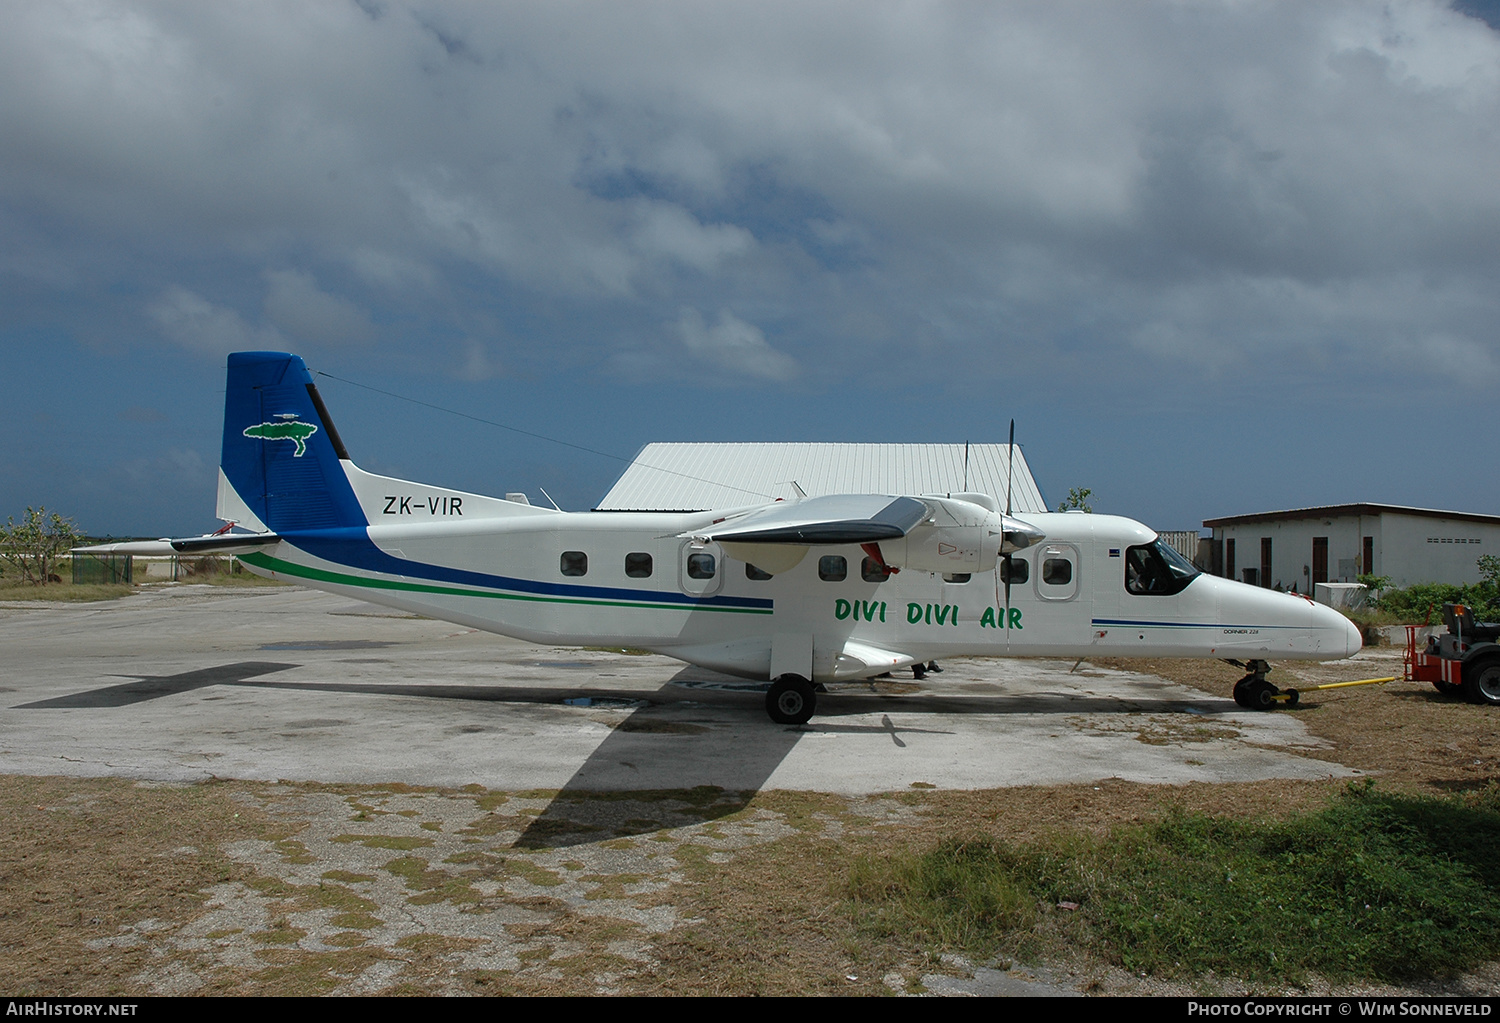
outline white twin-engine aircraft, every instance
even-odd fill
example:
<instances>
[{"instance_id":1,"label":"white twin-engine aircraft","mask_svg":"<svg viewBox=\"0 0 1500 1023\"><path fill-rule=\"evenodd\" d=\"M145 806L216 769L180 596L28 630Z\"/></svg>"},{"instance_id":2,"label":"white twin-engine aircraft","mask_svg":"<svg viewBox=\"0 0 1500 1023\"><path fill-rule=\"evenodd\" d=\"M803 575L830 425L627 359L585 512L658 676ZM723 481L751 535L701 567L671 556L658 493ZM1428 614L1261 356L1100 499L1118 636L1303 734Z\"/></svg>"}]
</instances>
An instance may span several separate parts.
<instances>
[{"instance_id":1,"label":"white twin-engine aircraft","mask_svg":"<svg viewBox=\"0 0 1500 1023\"><path fill-rule=\"evenodd\" d=\"M1242 706L1267 708L1296 698L1265 680L1268 658L1328 660L1349 657L1362 647L1359 631L1338 612L1305 599L1202 574L1146 526L1122 517L1077 513L1006 516L990 494L829 496L696 513L565 512L373 475L352 463L299 356L255 352L230 355L217 515L245 532L86 549L101 553L234 553L252 571L496 633L547 644L637 647L734 675L770 681L765 707L775 722L801 724L811 718L824 683L861 679L955 655L1192 657L1247 662L1234 696Z\"/></svg>"}]
</instances>

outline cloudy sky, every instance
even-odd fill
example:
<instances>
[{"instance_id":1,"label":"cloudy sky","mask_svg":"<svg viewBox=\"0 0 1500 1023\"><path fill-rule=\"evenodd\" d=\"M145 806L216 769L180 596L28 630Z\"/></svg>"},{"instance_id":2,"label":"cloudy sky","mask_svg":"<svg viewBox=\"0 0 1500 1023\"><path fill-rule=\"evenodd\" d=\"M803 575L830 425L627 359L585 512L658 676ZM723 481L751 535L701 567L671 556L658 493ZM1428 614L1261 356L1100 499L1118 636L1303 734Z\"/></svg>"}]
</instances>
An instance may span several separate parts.
<instances>
[{"instance_id":1,"label":"cloudy sky","mask_svg":"<svg viewBox=\"0 0 1500 1023\"><path fill-rule=\"evenodd\" d=\"M545 488L567 509L592 506L625 464L385 396L372 387L625 458L652 440L1003 441L1011 416L1042 490L1055 505L1074 485L1093 488L1096 507L1165 528L1194 528L1205 517L1319 503L1377 501L1500 513L1493 424L1500 395L1500 41L1491 7L1433 2L730 3L98 2L0 2L0 424L0 517L45 503L96 534L179 534L212 528L225 353L246 348L295 351L332 376L319 384L354 458L368 469L486 493Z\"/></svg>"}]
</instances>

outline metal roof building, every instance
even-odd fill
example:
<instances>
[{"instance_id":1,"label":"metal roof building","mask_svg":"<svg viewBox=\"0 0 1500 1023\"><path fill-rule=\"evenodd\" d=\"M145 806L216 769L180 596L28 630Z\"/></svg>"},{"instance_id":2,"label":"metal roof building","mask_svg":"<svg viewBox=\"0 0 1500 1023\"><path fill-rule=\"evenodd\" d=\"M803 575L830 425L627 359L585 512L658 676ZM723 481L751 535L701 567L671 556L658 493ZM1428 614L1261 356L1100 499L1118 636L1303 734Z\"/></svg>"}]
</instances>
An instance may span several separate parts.
<instances>
[{"instance_id":1,"label":"metal roof building","mask_svg":"<svg viewBox=\"0 0 1500 1023\"><path fill-rule=\"evenodd\" d=\"M922 495L970 492L991 494L1003 509L1006 498L1008 444L755 443L652 443L645 446L597 507L604 511L695 511L733 507L798 496L798 487L806 497L846 494ZM1017 514L1048 511L1019 446L1015 451L1012 507Z\"/></svg>"}]
</instances>

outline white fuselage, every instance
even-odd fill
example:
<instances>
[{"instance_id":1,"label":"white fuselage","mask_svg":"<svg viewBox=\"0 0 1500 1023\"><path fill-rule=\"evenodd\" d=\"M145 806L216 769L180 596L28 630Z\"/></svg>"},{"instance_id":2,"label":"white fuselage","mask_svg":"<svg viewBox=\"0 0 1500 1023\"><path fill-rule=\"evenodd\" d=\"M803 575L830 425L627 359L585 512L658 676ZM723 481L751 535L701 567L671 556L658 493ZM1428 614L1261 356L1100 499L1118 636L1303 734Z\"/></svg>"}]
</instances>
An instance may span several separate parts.
<instances>
[{"instance_id":1,"label":"white fuselage","mask_svg":"<svg viewBox=\"0 0 1500 1023\"><path fill-rule=\"evenodd\" d=\"M1124 550L1156 540L1156 533L1137 522L1114 516L1075 514L1027 515L1047 539L1012 556L1024 565L1025 582L1012 583L1007 624L1005 589L994 570L951 582L940 574L907 569L878 582L861 578L865 552L858 546L814 546L799 563L768 578L751 578L744 561L728 555L720 544L683 538L709 529L724 513L565 513L528 509L498 517L450 517L372 525L344 546L300 545L296 537L242 559L255 571L482 629L541 643L640 647L723 672L767 680L787 671L821 681L868 677L897 666L958 655L1186 657L1252 659L1338 659L1360 650L1359 632L1343 615L1307 599L1201 574L1172 596L1128 592ZM705 554L713 556L713 575L704 578Z\"/></svg>"}]
</instances>

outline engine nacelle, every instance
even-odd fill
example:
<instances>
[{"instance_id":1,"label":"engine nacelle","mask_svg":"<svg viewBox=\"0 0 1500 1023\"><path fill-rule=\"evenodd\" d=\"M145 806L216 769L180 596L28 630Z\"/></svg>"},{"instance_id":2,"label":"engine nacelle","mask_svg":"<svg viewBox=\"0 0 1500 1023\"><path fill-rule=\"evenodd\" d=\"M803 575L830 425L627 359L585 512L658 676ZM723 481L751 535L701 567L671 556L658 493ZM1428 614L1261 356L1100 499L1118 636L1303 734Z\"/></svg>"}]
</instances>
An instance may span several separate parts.
<instances>
[{"instance_id":1,"label":"engine nacelle","mask_svg":"<svg viewBox=\"0 0 1500 1023\"><path fill-rule=\"evenodd\" d=\"M949 574L974 574L992 571L997 563L1001 539L998 517L992 525L920 525L900 539L882 541L879 546L886 564L895 568Z\"/></svg>"},{"instance_id":2,"label":"engine nacelle","mask_svg":"<svg viewBox=\"0 0 1500 1023\"><path fill-rule=\"evenodd\" d=\"M993 571L1001 555L1010 554L1040 542L1045 538L1042 531L1028 523L1006 516L988 505L992 499L985 498L985 504L962 498L924 496L920 499L932 510L927 520L911 529L904 538L881 541L879 546L885 563L894 568L946 574L975 574Z\"/></svg>"}]
</instances>

